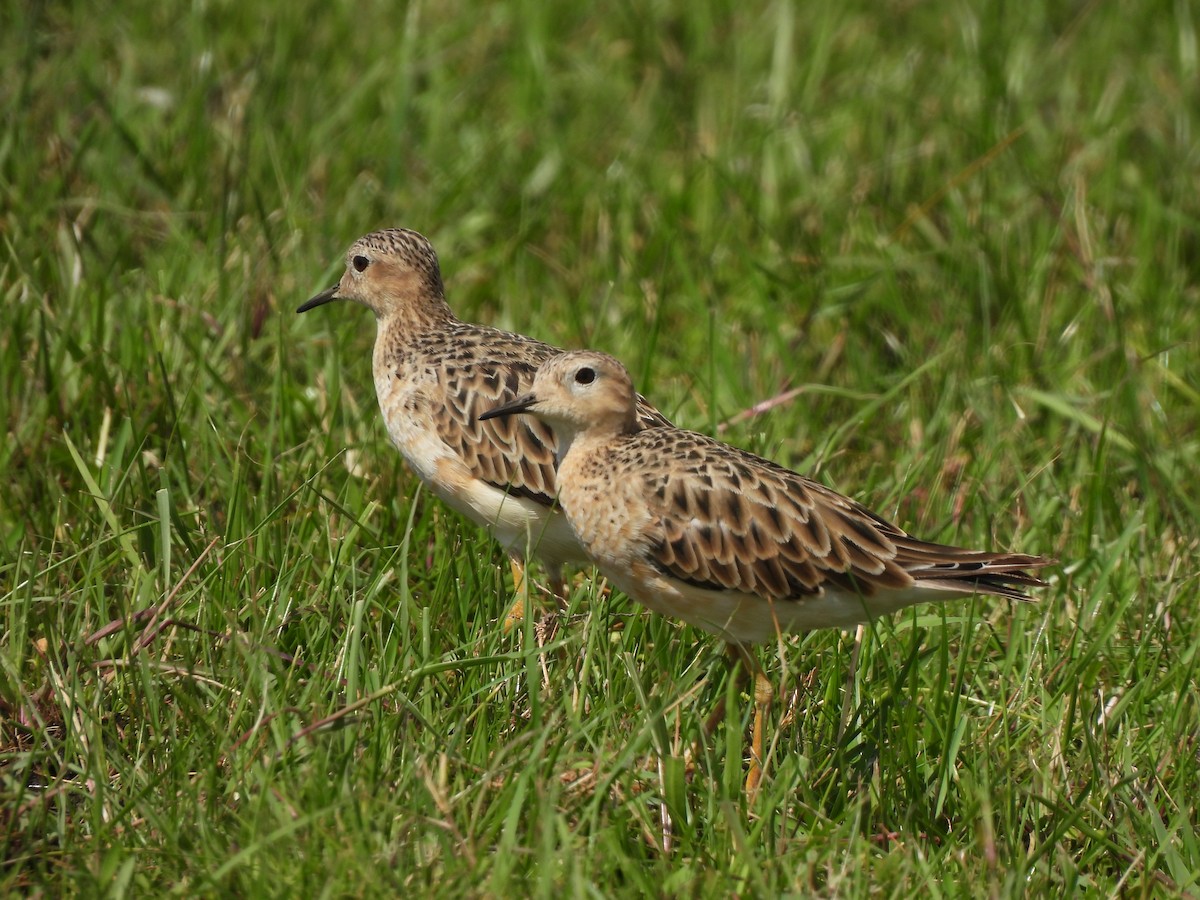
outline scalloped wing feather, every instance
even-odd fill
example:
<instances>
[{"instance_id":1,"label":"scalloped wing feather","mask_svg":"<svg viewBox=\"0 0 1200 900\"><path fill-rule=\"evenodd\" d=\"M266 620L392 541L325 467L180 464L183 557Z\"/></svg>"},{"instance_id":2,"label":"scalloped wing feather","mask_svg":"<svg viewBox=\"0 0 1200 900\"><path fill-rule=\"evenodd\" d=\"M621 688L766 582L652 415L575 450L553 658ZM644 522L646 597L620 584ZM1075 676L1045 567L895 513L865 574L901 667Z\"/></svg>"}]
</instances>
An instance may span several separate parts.
<instances>
[{"instance_id":1,"label":"scalloped wing feather","mask_svg":"<svg viewBox=\"0 0 1200 900\"><path fill-rule=\"evenodd\" d=\"M480 422L477 415L500 404L510 402L531 389L534 373L543 361L561 353L559 349L524 336L461 323L449 333L443 348L425 347L423 353L447 402L432 411L437 435L483 482L548 507L554 504L557 491L555 476L555 438L548 425L532 416L508 416ZM670 421L638 394L638 418L643 427L670 426Z\"/></svg>"},{"instance_id":2,"label":"scalloped wing feather","mask_svg":"<svg viewBox=\"0 0 1200 900\"><path fill-rule=\"evenodd\" d=\"M1038 587L1044 583L1026 571L1051 564L1051 560L1027 555L971 551L918 540L854 501L818 483L754 455L691 432L665 429L641 432L620 445L614 467L641 473L645 498L655 521L648 535L648 556L663 573L695 587L753 594L770 600L798 600L816 595L828 588L870 596L879 591L899 591L915 587L969 594L977 592L1024 599L1021 587Z\"/></svg>"}]
</instances>

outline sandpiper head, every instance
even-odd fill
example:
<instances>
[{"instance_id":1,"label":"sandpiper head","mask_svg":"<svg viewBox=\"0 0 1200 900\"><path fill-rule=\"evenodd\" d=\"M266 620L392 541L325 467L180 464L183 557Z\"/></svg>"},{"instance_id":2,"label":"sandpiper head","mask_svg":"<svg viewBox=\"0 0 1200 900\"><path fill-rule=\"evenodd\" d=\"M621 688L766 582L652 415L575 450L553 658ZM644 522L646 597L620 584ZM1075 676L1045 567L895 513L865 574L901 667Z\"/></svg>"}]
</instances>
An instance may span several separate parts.
<instances>
[{"instance_id":1,"label":"sandpiper head","mask_svg":"<svg viewBox=\"0 0 1200 900\"><path fill-rule=\"evenodd\" d=\"M615 358L600 352L584 350L562 353L544 362L536 372L530 392L512 402L488 411L479 417L485 419L527 411L554 426L564 427L572 433L598 429L620 433L636 429L636 397L630 377L624 366Z\"/></svg>"},{"instance_id":2,"label":"sandpiper head","mask_svg":"<svg viewBox=\"0 0 1200 900\"><path fill-rule=\"evenodd\" d=\"M361 237L351 245L346 254L346 269L338 283L313 297L298 308L296 312L303 312L336 300L351 300L370 307L380 319L399 312L418 317L442 316L448 313L437 255L429 241L419 233L405 229L386 229Z\"/></svg>"}]
</instances>

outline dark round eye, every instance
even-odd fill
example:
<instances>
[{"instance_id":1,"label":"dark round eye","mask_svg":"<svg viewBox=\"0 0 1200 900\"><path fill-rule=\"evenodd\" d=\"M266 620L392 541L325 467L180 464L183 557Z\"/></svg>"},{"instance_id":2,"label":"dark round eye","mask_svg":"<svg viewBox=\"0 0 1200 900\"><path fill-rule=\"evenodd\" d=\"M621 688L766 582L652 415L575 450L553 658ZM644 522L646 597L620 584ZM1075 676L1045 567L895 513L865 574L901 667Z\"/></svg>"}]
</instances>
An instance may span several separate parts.
<instances>
[{"instance_id":1,"label":"dark round eye","mask_svg":"<svg viewBox=\"0 0 1200 900\"><path fill-rule=\"evenodd\" d=\"M596 374L593 368L585 367L577 371L575 375L575 380L577 384L587 385L592 383L595 379Z\"/></svg>"},{"instance_id":2,"label":"dark round eye","mask_svg":"<svg viewBox=\"0 0 1200 900\"><path fill-rule=\"evenodd\" d=\"M360 255L355 255L352 260L352 264L355 270L361 273L369 266L370 262L367 257Z\"/></svg>"}]
</instances>

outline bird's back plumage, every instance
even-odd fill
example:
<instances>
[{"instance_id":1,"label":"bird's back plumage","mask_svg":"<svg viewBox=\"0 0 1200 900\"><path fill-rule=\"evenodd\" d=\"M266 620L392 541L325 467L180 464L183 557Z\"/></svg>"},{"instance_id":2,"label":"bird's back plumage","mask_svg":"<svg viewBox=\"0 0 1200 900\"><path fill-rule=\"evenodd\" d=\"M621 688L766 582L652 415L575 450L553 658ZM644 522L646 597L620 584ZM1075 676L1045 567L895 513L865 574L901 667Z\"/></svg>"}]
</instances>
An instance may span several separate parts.
<instances>
[{"instance_id":1,"label":"bird's back plumage","mask_svg":"<svg viewBox=\"0 0 1200 900\"><path fill-rule=\"evenodd\" d=\"M489 417L527 410L548 424L569 447L558 467L558 490L562 508L589 557L618 587L651 609L680 618L737 643L765 640L773 634L822 627L844 627L921 602L979 593L1023 599L1023 588L1043 585L1031 572L1051 562L1036 556L968 550L920 540L848 497L768 460L697 433L638 421L635 394L625 368L611 356L578 350L549 360L539 368L530 393Z\"/></svg>"},{"instance_id":2,"label":"bird's back plumage","mask_svg":"<svg viewBox=\"0 0 1200 900\"><path fill-rule=\"evenodd\" d=\"M1037 587L1043 583L1023 570L1039 564L1036 556L973 551L917 539L857 502L821 484L770 461L696 433L668 427L653 428L620 437L591 458L587 466L593 478L629 479L633 484L630 496L644 505L649 518L643 529L647 558L665 574L687 584L706 589L739 591L772 600L802 602L828 588L868 595L917 587L1024 598L1021 587Z\"/></svg>"}]
</instances>

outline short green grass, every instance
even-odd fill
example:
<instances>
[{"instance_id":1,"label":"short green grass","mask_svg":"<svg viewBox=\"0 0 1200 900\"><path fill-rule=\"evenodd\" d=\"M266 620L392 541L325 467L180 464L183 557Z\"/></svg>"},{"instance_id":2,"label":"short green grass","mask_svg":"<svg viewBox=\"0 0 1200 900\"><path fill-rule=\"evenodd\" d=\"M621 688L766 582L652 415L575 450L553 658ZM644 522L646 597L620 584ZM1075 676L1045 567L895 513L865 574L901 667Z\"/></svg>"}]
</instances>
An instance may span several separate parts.
<instances>
[{"instance_id":1,"label":"short green grass","mask_svg":"<svg viewBox=\"0 0 1200 900\"><path fill-rule=\"evenodd\" d=\"M1199 895L1197 704L1200 425L1200 80L1195 15L1189 3L621 3L604 7L530 0L493 3L132 3L100 12L83 4L14 4L3 13L0 160L0 718L0 892L51 895L611 895ZM578 580L567 621L548 642L498 628L513 587L496 545L422 492L385 439L370 384L370 314L344 305L297 317L293 307L335 277L346 244L388 224L419 228L440 248L451 301L461 316L623 356L644 391L678 420L813 473L929 539L1050 554L1063 562L1033 605L980 600L917 609L852 634L814 632L762 653L778 685L768 782L753 805L741 794L746 697L688 774L681 757L729 683L716 642ZM794 388L798 394L756 418L737 414Z\"/></svg>"}]
</instances>

